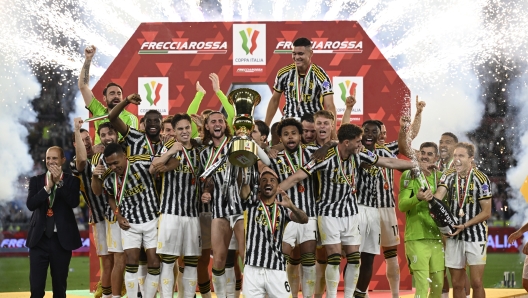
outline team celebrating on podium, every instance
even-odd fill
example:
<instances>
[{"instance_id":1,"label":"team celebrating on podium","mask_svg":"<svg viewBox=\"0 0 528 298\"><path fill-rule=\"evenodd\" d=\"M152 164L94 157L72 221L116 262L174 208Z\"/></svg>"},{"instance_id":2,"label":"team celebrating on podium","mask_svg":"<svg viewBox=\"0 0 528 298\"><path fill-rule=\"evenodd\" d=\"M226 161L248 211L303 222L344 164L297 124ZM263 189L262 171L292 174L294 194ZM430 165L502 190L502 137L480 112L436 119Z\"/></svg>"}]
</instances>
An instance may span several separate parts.
<instances>
[{"instance_id":1,"label":"team celebrating on podium","mask_svg":"<svg viewBox=\"0 0 528 298\"><path fill-rule=\"evenodd\" d=\"M85 62L79 76L79 89L92 118L85 120L75 118L73 141L76 155L70 165L73 176L62 173L61 167L65 160L61 147L50 147L46 154L47 173L31 179L27 205L34 212L28 237L31 271L30 275L32 296L43 298L47 266L51 265L54 296L65 297L67 270L72 251L81 245L71 209L77 207L80 192L89 206L96 250L101 261L100 296L107 298L124 296L152 298L159 292L161 298L172 297L177 288L178 297L195 298L197 288L202 297L211 297L212 289L217 297L280 297L336 297L342 273L344 282L344 297L367 297L376 255L383 251L392 298L399 298L400 270L399 254L404 254L416 288L415 297L444 297L449 290L445 267L449 269L454 298L462 298L472 289L474 298L485 297L482 280L486 259L487 235L486 219L490 216L492 191L489 178L474 165L475 148L471 143L459 142L454 134L447 132L442 135L439 144L429 140L413 150L411 143L418 133L425 103L416 97L416 112L413 122L406 114L401 118L398 140L386 142L386 126L378 119L367 120L360 126L350 123L350 114L356 101L354 93L346 99L346 108L338 130L331 79L321 67L311 62L313 53L310 40L300 37L292 45L293 63L278 70L264 121L256 120L241 110L258 104L260 96L247 91L234 90L226 97L221 90L218 75L211 74L212 89L222 103L225 113L208 109L196 114L206 89L197 81L195 98L187 111L165 118L156 110L149 110L140 121L125 109L128 105L140 105L142 98L137 94L126 95L120 85L110 82L103 92L103 105L89 89L89 69L96 49L93 45L85 49ZM443 234L428 206L439 199L456 221L451 233ZM283 94L286 99L281 122L269 128ZM405 234L400 238L396 208L406 216ZM95 146L83 123L88 121L95 121ZM394 183L394 170L402 171L396 201ZM247 163L253 155L257 161L247 167L237 163ZM405 245L405 252L397 250L402 238Z\"/></svg>"}]
</instances>

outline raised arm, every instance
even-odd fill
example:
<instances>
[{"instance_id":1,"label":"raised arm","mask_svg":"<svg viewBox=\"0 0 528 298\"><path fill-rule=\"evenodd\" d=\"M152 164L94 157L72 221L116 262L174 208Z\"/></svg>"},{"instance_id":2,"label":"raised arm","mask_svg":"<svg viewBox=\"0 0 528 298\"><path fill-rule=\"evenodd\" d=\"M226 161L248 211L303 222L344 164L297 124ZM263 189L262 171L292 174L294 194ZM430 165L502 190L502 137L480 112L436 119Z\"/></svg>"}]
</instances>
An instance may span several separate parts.
<instances>
[{"instance_id":1,"label":"raised arm","mask_svg":"<svg viewBox=\"0 0 528 298\"><path fill-rule=\"evenodd\" d=\"M271 122L278 108L280 99L282 93L278 92L275 89L274 91L268 105L265 121L265 123L269 126L271 126Z\"/></svg>"},{"instance_id":2,"label":"raised arm","mask_svg":"<svg viewBox=\"0 0 528 298\"><path fill-rule=\"evenodd\" d=\"M82 125L83 121L80 117L74 119L74 126L75 142L76 168L78 172L82 172L85 168L87 163L87 156L86 147L85 147L81 136L80 129Z\"/></svg>"},{"instance_id":3,"label":"raised arm","mask_svg":"<svg viewBox=\"0 0 528 298\"><path fill-rule=\"evenodd\" d=\"M141 101L139 94L131 94L113 108L109 114L109 120L113 126L121 135L125 136L128 132L129 127L118 117L121 113L130 102L134 104L139 105Z\"/></svg>"},{"instance_id":4,"label":"raised arm","mask_svg":"<svg viewBox=\"0 0 528 298\"><path fill-rule=\"evenodd\" d=\"M413 158L416 154L414 150L411 146L411 140L409 136L409 124L410 120L408 116L402 116L400 119L400 128L398 136L398 149L401 154L411 159L413 159Z\"/></svg>"},{"instance_id":5,"label":"raised arm","mask_svg":"<svg viewBox=\"0 0 528 298\"><path fill-rule=\"evenodd\" d=\"M350 123L350 119L351 113L356 102L355 95L355 91L354 89L354 94L346 98L346 103L345 101L346 106L342 119L341 124L348 123Z\"/></svg>"},{"instance_id":6,"label":"raised arm","mask_svg":"<svg viewBox=\"0 0 528 298\"><path fill-rule=\"evenodd\" d=\"M89 85L89 75L90 77L89 71L93 57L96 51L96 47L92 45L86 48L84 52L85 54L85 61L79 75L78 86L86 106L87 107L89 106L92 99L94 97Z\"/></svg>"},{"instance_id":7,"label":"raised arm","mask_svg":"<svg viewBox=\"0 0 528 298\"><path fill-rule=\"evenodd\" d=\"M415 140L414 139L418 134L420 129L421 123L421 118L422 112L426 105L425 101L419 101L419 99L417 95L416 98L416 113L413 122L412 122L410 131L409 136L411 140Z\"/></svg>"},{"instance_id":8,"label":"raised arm","mask_svg":"<svg viewBox=\"0 0 528 298\"><path fill-rule=\"evenodd\" d=\"M192 115L197 114L201 101L206 93L205 89L200 85L199 81L197 81L196 84L196 91L197 91L193 100L189 106L187 112L188 115ZM199 130L197 125L192 121L191 122L191 138L194 138L199 137Z\"/></svg>"},{"instance_id":9,"label":"raised arm","mask_svg":"<svg viewBox=\"0 0 528 298\"><path fill-rule=\"evenodd\" d=\"M227 120L226 118L227 123L230 127L233 125L233 121L235 114L235 110L233 106L229 101L225 95L220 88L220 84L218 75L216 73L212 73L209 75L210 81L211 79L213 89L215 93L221 102L221 103L227 114Z\"/></svg>"}]
</instances>

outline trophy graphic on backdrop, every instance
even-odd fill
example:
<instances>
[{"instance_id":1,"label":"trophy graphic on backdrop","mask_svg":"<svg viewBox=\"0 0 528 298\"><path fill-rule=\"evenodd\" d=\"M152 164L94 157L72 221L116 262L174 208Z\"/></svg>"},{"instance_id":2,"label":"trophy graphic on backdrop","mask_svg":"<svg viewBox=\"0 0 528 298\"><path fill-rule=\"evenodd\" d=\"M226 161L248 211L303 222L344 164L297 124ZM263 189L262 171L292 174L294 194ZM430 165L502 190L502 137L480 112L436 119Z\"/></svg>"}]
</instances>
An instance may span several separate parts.
<instances>
[{"instance_id":1,"label":"trophy graphic on backdrop","mask_svg":"<svg viewBox=\"0 0 528 298\"><path fill-rule=\"evenodd\" d=\"M233 123L233 127L235 132L235 137L229 155L229 159L230 163L236 166L244 168L254 165L257 161L258 151L257 147L258 145L247 136L251 134L254 126L253 115L255 106L260 103L261 97L259 93L254 90L247 88L241 88L231 91L228 96L228 100L235 107L235 115Z\"/></svg>"}]
</instances>

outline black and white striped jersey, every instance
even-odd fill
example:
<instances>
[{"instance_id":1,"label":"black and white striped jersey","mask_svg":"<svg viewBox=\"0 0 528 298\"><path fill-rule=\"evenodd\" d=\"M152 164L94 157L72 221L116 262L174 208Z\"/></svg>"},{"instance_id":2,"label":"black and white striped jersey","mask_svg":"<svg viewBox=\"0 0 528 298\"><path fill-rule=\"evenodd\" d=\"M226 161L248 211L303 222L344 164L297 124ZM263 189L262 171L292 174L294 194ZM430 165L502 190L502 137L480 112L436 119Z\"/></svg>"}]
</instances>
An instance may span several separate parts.
<instances>
[{"instance_id":1,"label":"black and white striped jersey","mask_svg":"<svg viewBox=\"0 0 528 298\"><path fill-rule=\"evenodd\" d=\"M183 216L194 217L198 217L198 201L201 201L198 193L200 162L199 157L200 147L194 147L190 149L183 149L175 154L172 158L176 158L180 164L176 169L162 173L162 188L160 197L161 201L160 212L163 214L169 214ZM160 156L175 144L175 140L170 140L162 147L158 155Z\"/></svg>"},{"instance_id":2,"label":"black and white striped jersey","mask_svg":"<svg viewBox=\"0 0 528 298\"><path fill-rule=\"evenodd\" d=\"M317 198L317 211L319 216L346 217L354 215L358 213L356 194L357 180L357 176L359 168L362 163L371 164L375 164L379 158L376 154L365 149L359 153L350 155L346 160L342 160L339 154L338 145L329 150L324 160L312 160L301 169L310 175L317 173L319 180L319 187L320 191Z\"/></svg>"},{"instance_id":3,"label":"black and white striped jersey","mask_svg":"<svg viewBox=\"0 0 528 298\"><path fill-rule=\"evenodd\" d=\"M268 205L264 204L256 195L251 195L249 199L243 201L244 209L245 209L244 216L245 227L246 245L245 264L248 265L283 271L286 271L286 261L282 249L282 241L286 224L290 219L290 210L275 203Z\"/></svg>"},{"instance_id":4,"label":"black and white striped jersey","mask_svg":"<svg viewBox=\"0 0 528 298\"><path fill-rule=\"evenodd\" d=\"M75 155L70 163L70 168L73 175L77 176L80 180L80 190L89 208L90 212L90 216L89 223L97 223L105 220L105 211L108 206L107 202L104 197L100 196L96 196L93 192L91 188L92 166L90 158L88 158L85 167L83 171L79 172L76 167L76 157Z\"/></svg>"},{"instance_id":5,"label":"black and white striped jersey","mask_svg":"<svg viewBox=\"0 0 528 298\"><path fill-rule=\"evenodd\" d=\"M375 165L369 166L362 166L358 174L358 190L357 194L358 204L371 207L380 208L395 207L395 201L393 192L394 188L394 175L393 170ZM387 147L375 145L375 152L378 156L390 158L396 158Z\"/></svg>"},{"instance_id":6,"label":"black and white striped jersey","mask_svg":"<svg viewBox=\"0 0 528 298\"><path fill-rule=\"evenodd\" d=\"M306 113L313 114L318 111L323 109L322 98L326 95L333 94L332 86L330 78L322 68L315 64L311 64L311 66L304 76L297 75L297 70L294 63L280 69L277 74L273 88L277 92L284 93L286 101L283 111L283 118L300 117Z\"/></svg>"},{"instance_id":7,"label":"black and white striped jersey","mask_svg":"<svg viewBox=\"0 0 528 298\"><path fill-rule=\"evenodd\" d=\"M104 187L107 193L115 198L121 215L126 218L129 222L134 224L145 223L158 217L159 207L159 201L152 176L149 172L149 168L151 164L151 155L137 155L128 157L128 163L129 171L127 177L119 177L114 173L110 173L104 181ZM122 200L119 204L119 190L124 187Z\"/></svg>"},{"instance_id":8,"label":"black and white striped jersey","mask_svg":"<svg viewBox=\"0 0 528 298\"><path fill-rule=\"evenodd\" d=\"M294 152L289 152L286 150L280 151L276 159L271 159L271 168L279 177L279 181L283 181L294 173L310 160L311 156L318 148L310 145L301 144ZM286 192L291 199L295 206L304 211L308 217L317 217L316 208L315 197L314 180L310 178L304 180L294 187L290 188Z\"/></svg>"},{"instance_id":9,"label":"black and white striped jersey","mask_svg":"<svg viewBox=\"0 0 528 298\"><path fill-rule=\"evenodd\" d=\"M461 225L467 222L472 218L478 215L482 210L480 205L480 201L492 198L491 184L487 176L478 169L473 168L468 177L464 178L460 177L454 169L445 171L439 181L438 188L445 187L447 191L444 201L448 204L450 212L459 219L459 224ZM485 220L483 222L470 226L465 229L459 234L454 237L454 239L472 242L478 242L487 241L487 225Z\"/></svg>"},{"instance_id":10,"label":"black and white striped jersey","mask_svg":"<svg viewBox=\"0 0 528 298\"><path fill-rule=\"evenodd\" d=\"M229 186L237 182L228 183L227 175L230 173L227 163L220 165L211 176L214 183L214 188L211 194L211 199L210 206L213 218L220 218L229 216L242 214L241 200L239 191L230 192L227 190ZM203 148L203 149L200 153L200 173L202 173L210 166L227 154L228 154L228 146L223 146L220 148L215 147L214 145L210 145ZM225 144L229 143L228 139Z\"/></svg>"},{"instance_id":11,"label":"black and white striped jersey","mask_svg":"<svg viewBox=\"0 0 528 298\"><path fill-rule=\"evenodd\" d=\"M382 146L380 147L385 147L395 156L397 156L399 153L398 141L391 141L393 142L386 143Z\"/></svg>"},{"instance_id":12,"label":"black and white striped jersey","mask_svg":"<svg viewBox=\"0 0 528 298\"><path fill-rule=\"evenodd\" d=\"M162 146L161 142L153 142L149 139L144 131L137 130L129 126L128 131L124 137L119 141L126 149L127 156L141 155L145 154L153 156L160 150Z\"/></svg>"}]
</instances>

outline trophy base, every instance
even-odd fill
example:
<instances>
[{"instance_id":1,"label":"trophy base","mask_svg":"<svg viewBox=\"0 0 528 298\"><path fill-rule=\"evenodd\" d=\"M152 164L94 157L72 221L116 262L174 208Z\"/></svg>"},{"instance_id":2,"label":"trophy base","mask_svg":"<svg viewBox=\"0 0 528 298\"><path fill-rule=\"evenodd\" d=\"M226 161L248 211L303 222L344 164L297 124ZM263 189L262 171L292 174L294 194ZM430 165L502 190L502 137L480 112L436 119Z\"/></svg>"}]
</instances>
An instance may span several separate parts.
<instances>
[{"instance_id":1,"label":"trophy base","mask_svg":"<svg viewBox=\"0 0 528 298\"><path fill-rule=\"evenodd\" d=\"M258 154L257 144L251 140L246 138L242 138L234 141L231 148L229 156L229 162L234 165L240 167L244 168L253 166L258 160L257 154Z\"/></svg>"}]
</instances>

